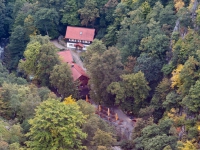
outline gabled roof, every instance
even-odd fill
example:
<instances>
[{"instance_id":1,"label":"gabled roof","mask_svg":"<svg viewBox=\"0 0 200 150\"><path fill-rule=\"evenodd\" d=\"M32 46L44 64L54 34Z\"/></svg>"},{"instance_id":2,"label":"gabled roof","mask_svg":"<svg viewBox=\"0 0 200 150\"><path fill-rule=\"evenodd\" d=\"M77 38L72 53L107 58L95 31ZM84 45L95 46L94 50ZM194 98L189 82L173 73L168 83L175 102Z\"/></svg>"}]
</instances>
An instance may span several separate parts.
<instances>
[{"instance_id":1,"label":"gabled roof","mask_svg":"<svg viewBox=\"0 0 200 150\"><path fill-rule=\"evenodd\" d=\"M73 63L73 58L71 54L71 51L69 50L66 50L58 52L59 57L61 58L62 62L69 63Z\"/></svg>"},{"instance_id":2,"label":"gabled roof","mask_svg":"<svg viewBox=\"0 0 200 150\"><path fill-rule=\"evenodd\" d=\"M58 54L60 57L62 62L67 63L68 63L71 70L74 81L75 81L81 77L82 76L84 76L88 78L87 74L85 72L78 64L74 63L73 62L73 58L71 53L70 50L64 50L66 51L62 51L58 52Z\"/></svg>"},{"instance_id":3,"label":"gabled roof","mask_svg":"<svg viewBox=\"0 0 200 150\"><path fill-rule=\"evenodd\" d=\"M89 41L93 41L95 32L95 29L85 28L80 27L76 27L68 26L66 30L66 33L65 38L72 39L82 40Z\"/></svg>"},{"instance_id":4,"label":"gabled roof","mask_svg":"<svg viewBox=\"0 0 200 150\"><path fill-rule=\"evenodd\" d=\"M88 77L83 69L78 65L74 63L75 64L71 64L71 68L72 74L74 81L75 81L81 77L82 76L84 76L88 78Z\"/></svg>"}]
</instances>

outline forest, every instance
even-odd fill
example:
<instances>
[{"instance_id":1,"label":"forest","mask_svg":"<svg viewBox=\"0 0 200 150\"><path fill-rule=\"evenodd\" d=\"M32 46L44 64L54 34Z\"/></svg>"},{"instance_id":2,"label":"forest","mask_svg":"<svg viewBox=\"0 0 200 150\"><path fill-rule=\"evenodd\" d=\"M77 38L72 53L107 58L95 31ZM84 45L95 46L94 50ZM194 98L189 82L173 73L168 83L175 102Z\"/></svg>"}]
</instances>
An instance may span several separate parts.
<instances>
[{"instance_id":1,"label":"forest","mask_svg":"<svg viewBox=\"0 0 200 150\"><path fill-rule=\"evenodd\" d=\"M7 40L0 65L0 150L111 150L115 145L124 150L200 150L200 28L200 6L198 0L66 0L0 0L0 43ZM95 108L80 97L78 88L79 83L73 81L72 72L67 64L61 62L57 53L59 50L50 41L65 35L67 26L85 27L95 29L95 40L81 56L89 77L90 93L90 98L97 104L108 107L117 107L129 116L134 117L136 122L130 139L124 139L118 135L110 124L95 114Z\"/></svg>"}]
</instances>

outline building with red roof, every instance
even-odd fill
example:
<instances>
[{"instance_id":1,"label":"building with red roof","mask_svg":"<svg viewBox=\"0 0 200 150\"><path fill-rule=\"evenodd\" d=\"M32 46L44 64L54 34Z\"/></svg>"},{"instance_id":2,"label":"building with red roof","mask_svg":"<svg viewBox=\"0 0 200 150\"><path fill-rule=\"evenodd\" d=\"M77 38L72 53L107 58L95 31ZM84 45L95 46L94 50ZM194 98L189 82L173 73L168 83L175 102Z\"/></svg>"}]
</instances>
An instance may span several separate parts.
<instances>
[{"instance_id":1,"label":"building with red roof","mask_svg":"<svg viewBox=\"0 0 200 150\"><path fill-rule=\"evenodd\" d=\"M74 62L73 59L72 54L71 56L71 51L69 50L64 50L66 51L62 51L58 52L58 54L62 62L69 63L70 63L70 64Z\"/></svg>"},{"instance_id":2,"label":"building with red roof","mask_svg":"<svg viewBox=\"0 0 200 150\"><path fill-rule=\"evenodd\" d=\"M87 85L88 83L89 78L87 74L85 72L78 64L74 63L72 55L70 50L64 50L66 51L62 51L58 52L58 54L62 62L67 63L69 64L72 74L74 81L80 81L80 85L83 86Z\"/></svg>"},{"instance_id":3,"label":"building with red roof","mask_svg":"<svg viewBox=\"0 0 200 150\"><path fill-rule=\"evenodd\" d=\"M94 38L95 33L95 29L85 28L81 27L77 27L67 26L65 38L67 41L67 47L71 48L75 48L81 50L86 50L86 49L92 42Z\"/></svg>"}]
</instances>

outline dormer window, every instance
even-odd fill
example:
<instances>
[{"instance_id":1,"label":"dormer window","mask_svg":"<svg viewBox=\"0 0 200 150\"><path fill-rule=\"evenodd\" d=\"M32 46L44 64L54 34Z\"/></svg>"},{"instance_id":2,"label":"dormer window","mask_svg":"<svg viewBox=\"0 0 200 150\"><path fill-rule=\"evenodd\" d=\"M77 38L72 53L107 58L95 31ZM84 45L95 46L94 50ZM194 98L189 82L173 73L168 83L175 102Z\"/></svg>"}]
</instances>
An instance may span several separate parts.
<instances>
[{"instance_id":1,"label":"dormer window","mask_svg":"<svg viewBox=\"0 0 200 150\"><path fill-rule=\"evenodd\" d=\"M80 35L82 35L82 32L80 32Z\"/></svg>"}]
</instances>

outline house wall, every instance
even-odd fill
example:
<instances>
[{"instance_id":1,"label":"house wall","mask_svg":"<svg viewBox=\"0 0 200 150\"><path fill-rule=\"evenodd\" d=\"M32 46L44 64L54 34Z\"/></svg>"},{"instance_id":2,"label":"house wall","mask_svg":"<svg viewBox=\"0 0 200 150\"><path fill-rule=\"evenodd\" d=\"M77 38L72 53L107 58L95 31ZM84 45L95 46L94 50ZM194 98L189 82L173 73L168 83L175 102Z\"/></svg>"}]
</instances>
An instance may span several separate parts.
<instances>
[{"instance_id":1,"label":"house wall","mask_svg":"<svg viewBox=\"0 0 200 150\"><path fill-rule=\"evenodd\" d=\"M67 39L67 47L70 48L76 48L74 45L77 43L82 43L83 45L83 50L87 50L87 47L92 43L90 41L85 41L73 39ZM85 43L87 42L87 44Z\"/></svg>"},{"instance_id":2,"label":"house wall","mask_svg":"<svg viewBox=\"0 0 200 150\"><path fill-rule=\"evenodd\" d=\"M83 76L79 77L79 80L81 84L81 86L86 86L88 83L89 78L85 76L81 75Z\"/></svg>"}]
</instances>

